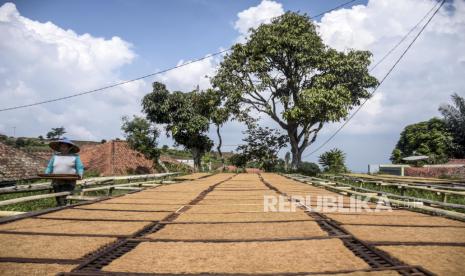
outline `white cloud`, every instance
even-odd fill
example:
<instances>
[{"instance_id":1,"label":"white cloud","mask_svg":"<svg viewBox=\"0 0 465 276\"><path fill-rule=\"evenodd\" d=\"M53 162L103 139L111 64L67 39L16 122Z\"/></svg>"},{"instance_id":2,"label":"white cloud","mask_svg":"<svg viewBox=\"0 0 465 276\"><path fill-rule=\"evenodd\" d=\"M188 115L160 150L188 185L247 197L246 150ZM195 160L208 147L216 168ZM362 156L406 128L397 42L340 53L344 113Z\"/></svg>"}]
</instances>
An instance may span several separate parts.
<instances>
[{"instance_id":1,"label":"white cloud","mask_svg":"<svg viewBox=\"0 0 465 276\"><path fill-rule=\"evenodd\" d=\"M240 12L237 14L238 18L233 27L241 34L237 39L238 42L244 42L248 34L250 28L255 28L262 24L269 23L275 17L279 16L284 13L283 7L280 3L273 1L263 0L259 5L252 7Z\"/></svg>"},{"instance_id":2,"label":"white cloud","mask_svg":"<svg viewBox=\"0 0 465 276\"><path fill-rule=\"evenodd\" d=\"M201 61L170 71L159 76L156 79L166 84L170 90L190 91L194 89L199 85L200 89L212 87L208 79L213 76L222 58L220 55L216 57L209 57ZM264 23L269 23L271 19L285 13L281 4L275 1L263 0L259 5L251 7L238 13L236 22L234 23L234 27L239 33L236 42L244 42L250 28L255 28ZM190 60L186 61L180 60L176 66L189 62Z\"/></svg>"},{"instance_id":3,"label":"white cloud","mask_svg":"<svg viewBox=\"0 0 465 276\"><path fill-rule=\"evenodd\" d=\"M187 92L196 89L197 85L198 85L200 89L205 89L211 87L209 79L214 75L217 67L221 59L210 56L200 61L189 64L174 70L165 73L155 78L168 86L166 87L171 90L175 90ZM180 60L177 65L178 66L192 61L188 61Z\"/></svg>"},{"instance_id":4,"label":"white cloud","mask_svg":"<svg viewBox=\"0 0 465 276\"><path fill-rule=\"evenodd\" d=\"M442 8L394 71L380 88L374 98L370 100L349 124L344 131L350 133L391 133L397 135L405 125L438 116L437 110L440 104L449 101L450 96L454 91L465 96L465 81L463 77L465 73L465 68L463 61L465 56L465 1L453 1ZM370 0L366 6L362 5L353 6L349 9L342 9L326 14L319 24L319 30L325 43L339 50L355 49L370 50L374 55L373 60L377 61L407 33L437 2L430 0L410 0L406 1ZM372 72L376 77L381 78L413 37L413 35L387 59Z\"/></svg>"},{"instance_id":5,"label":"white cloud","mask_svg":"<svg viewBox=\"0 0 465 276\"><path fill-rule=\"evenodd\" d=\"M64 96L111 84L119 79L118 72L123 66L132 62L136 56L132 49L131 44L116 36L109 39L94 37L89 34L78 34L71 30L65 30L50 22L37 22L20 15L14 4L6 3L0 9L0 88L1 108L20 105ZM64 126L67 130L70 138L79 139L113 138L120 135L121 116L125 114L134 114L140 110L140 99L147 90L145 81L138 81L98 93L26 109L4 112L0 118L1 131L11 135L10 129L15 125L17 135L43 135L52 127Z\"/></svg>"}]
</instances>

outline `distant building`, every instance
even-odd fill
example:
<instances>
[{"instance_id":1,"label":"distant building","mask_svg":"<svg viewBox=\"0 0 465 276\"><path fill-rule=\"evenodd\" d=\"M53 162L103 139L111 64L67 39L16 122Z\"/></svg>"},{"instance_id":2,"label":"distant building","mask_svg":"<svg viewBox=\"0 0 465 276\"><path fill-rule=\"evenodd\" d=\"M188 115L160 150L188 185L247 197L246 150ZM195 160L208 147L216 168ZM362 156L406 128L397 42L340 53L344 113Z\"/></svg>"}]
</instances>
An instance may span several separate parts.
<instances>
[{"instance_id":1,"label":"distant building","mask_svg":"<svg viewBox=\"0 0 465 276\"><path fill-rule=\"evenodd\" d=\"M5 184L9 182L14 182L20 180L27 180L31 179L36 178L38 173L42 173L45 169L48 160L30 153L25 152L19 149L7 145L0 142L0 185Z\"/></svg>"}]
</instances>

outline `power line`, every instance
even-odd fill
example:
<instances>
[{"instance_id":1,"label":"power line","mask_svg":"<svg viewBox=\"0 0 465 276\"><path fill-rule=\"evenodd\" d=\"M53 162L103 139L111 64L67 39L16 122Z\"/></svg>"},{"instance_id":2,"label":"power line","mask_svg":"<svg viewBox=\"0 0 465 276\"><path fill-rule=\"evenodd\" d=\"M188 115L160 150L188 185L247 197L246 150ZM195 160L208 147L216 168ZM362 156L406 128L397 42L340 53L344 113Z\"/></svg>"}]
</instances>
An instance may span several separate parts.
<instances>
[{"instance_id":1,"label":"power line","mask_svg":"<svg viewBox=\"0 0 465 276\"><path fill-rule=\"evenodd\" d=\"M0 109L0 112L8 111L40 105L64 100L81 96L98 92L119 86L139 80L143 79L157 75L186 66L190 64L198 62L227 52L233 49L232 47L227 49L193 60L173 67L145 75L132 79L115 83L110 85L105 86L95 89L66 96L28 104L10 107ZM345 6L358 0L352 0L343 3L333 8L311 17L309 18L312 19L324 15L324 14L335 10Z\"/></svg>"},{"instance_id":2,"label":"power line","mask_svg":"<svg viewBox=\"0 0 465 276\"><path fill-rule=\"evenodd\" d=\"M397 47L401 45L410 35L427 17L434 9L436 6L440 4L440 2L436 2L428 12L424 15L422 19L418 21L416 25L411 28L402 38L402 39L397 42L385 55L370 68L370 72L372 71L388 57L393 51L397 49Z\"/></svg>"},{"instance_id":3,"label":"power line","mask_svg":"<svg viewBox=\"0 0 465 276\"><path fill-rule=\"evenodd\" d=\"M173 70L186 66L190 64L204 60L208 58L222 54L230 50L231 49L226 49L194 60L163 70L159 71L139 77L133 79L120 82L110 85L95 89L75 94L63 97L52 99L34 103L23 105L1 109L0 108L0 112L17 109L40 105L42 104L54 102L64 100L97 92L111 88L119 86L132 82L143 79L160 74Z\"/></svg>"},{"instance_id":4,"label":"power line","mask_svg":"<svg viewBox=\"0 0 465 276\"><path fill-rule=\"evenodd\" d=\"M390 68L383 78L381 80L374 90L370 93L370 97L366 99L344 123L321 145L316 149L308 154L304 156L304 158L309 156L320 150L322 148L332 140L349 122L360 110L377 90L391 73L405 55L418 38L438 12L441 8L445 2L445 0L442 1L439 6L434 12L428 20L423 26L414 38L402 53L396 61Z\"/></svg>"}]
</instances>

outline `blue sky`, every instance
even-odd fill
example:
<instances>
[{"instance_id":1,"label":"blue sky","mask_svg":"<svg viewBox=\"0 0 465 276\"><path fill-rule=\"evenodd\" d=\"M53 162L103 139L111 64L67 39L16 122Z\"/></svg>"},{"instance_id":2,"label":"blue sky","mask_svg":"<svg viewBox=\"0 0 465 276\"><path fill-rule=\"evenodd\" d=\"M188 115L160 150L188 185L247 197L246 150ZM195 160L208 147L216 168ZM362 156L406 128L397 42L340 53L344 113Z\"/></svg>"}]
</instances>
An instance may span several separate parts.
<instances>
[{"instance_id":1,"label":"blue sky","mask_svg":"<svg viewBox=\"0 0 465 276\"><path fill-rule=\"evenodd\" d=\"M230 46L234 43L238 32L232 27L237 19L237 13L250 7L259 5L261 1L245 1L185 0L163 1L140 0L130 1L117 0L109 1L93 1L89 0L71 1L50 0L32 1L24 1L13 1L23 16L42 22L50 21L64 29L71 29L80 34L89 33L94 36L106 38L117 36L133 44L133 49L138 56L131 65L122 68L122 77L128 77L141 75L161 69L171 67L181 59L194 59ZM280 1L287 10L300 11L311 15L320 13L346 2L347 0L313 1L300 0L298 1ZM357 1L353 4L359 4L367 1ZM0 1L3 3L12 1Z\"/></svg>"},{"instance_id":2,"label":"blue sky","mask_svg":"<svg viewBox=\"0 0 465 276\"><path fill-rule=\"evenodd\" d=\"M325 1L206 1L202 0L166 1L59 1L43 0L39 1L0 1L0 108L64 96L153 72L227 48L247 35L244 30L267 22L264 18L278 15L288 10L315 15L347 1ZM349 168L356 171L365 171L368 164L386 163L403 127L439 115L437 110L440 104L448 102L452 93L464 94L465 80L465 0L448 2L386 82L349 125L330 143L322 151L338 147L346 152ZM14 126L18 136L43 136L51 127L66 126L69 138L97 140L121 137L121 115L140 114L140 99L151 90L151 81L164 81L170 89L191 90L198 84L204 89L209 85L204 75L212 75L222 57L216 57L162 75L96 94L56 103L0 114L0 133L11 135ZM359 1L317 19L320 33L326 44L341 51L353 48L372 51L375 63L435 5L435 0L372 0ZM230 121L223 130L226 145L241 143L243 125ZM406 45L405 43L373 72L376 77L381 78ZM336 123L325 126L316 143L306 151L309 152L323 142L340 124ZM276 126L269 118L262 116L263 125ZM160 144L172 144L168 138L162 136ZM304 160L316 161L320 151ZM213 131L210 136L217 141Z\"/></svg>"}]
</instances>

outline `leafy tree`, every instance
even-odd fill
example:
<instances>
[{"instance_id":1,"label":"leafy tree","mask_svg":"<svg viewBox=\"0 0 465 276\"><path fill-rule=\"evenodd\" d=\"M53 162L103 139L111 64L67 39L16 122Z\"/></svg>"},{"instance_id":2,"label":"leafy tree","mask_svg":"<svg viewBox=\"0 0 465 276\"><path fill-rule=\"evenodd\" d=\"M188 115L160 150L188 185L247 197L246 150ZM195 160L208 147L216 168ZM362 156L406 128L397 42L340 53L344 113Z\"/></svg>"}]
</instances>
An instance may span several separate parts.
<instances>
[{"instance_id":1,"label":"leafy tree","mask_svg":"<svg viewBox=\"0 0 465 276\"><path fill-rule=\"evenodd\" d=\"M465 158L465 99L457 94L453 94L452 97L453 105L449 104L441 106L438 110L442 113L447 128L453 137L453 143L451 146L451 151L452 157L459 158Z\"/></svg>"},{"instance_id":2,"label":"leafy tree","mask_svg":"<svg viewBox=\"0 0 465 276\"><path fill-rule=\"evenodd\" d=\"M250 160L256 161L259 165L259 167L267 171L272 171L277 163L278 159L277 155L281 148L285 147L288 140L286 135L282 135L278 130L271 129L267 127L258 127L255 123L249 126L248 130L244 132L247 136L242 140L248 144L237 147L238 151L242 151L248 158Z\"/></svg>"},{"instance_id":3,"label":"leafy tree","mask_svg":"<svg viewBox=\"0 0 465 276\"><path fill-rule=\"evenodd\" d=\"M162 151L164 152L168 151L169 147L167 145L163 145L162 147Z\"/></svg>"},{"instance_id":4,"label":"leafy tree","mask_svg":"<svg viewBox=\"0 0 465 276\"><path fill-rule=\"evenodd\" d=\"M315 176L321 172L321 171L318 165L314 163L310 162L303 161L298 168L297 171L298 172L304 175L311 176Z\"/></svg>"},{"instance_id":5,"label":"leafy tree","mask_svg":"<svg viewBox=\"0 0 465 276\"><path fill-rule=\"evenodd\" d=\"M443 120L437 118L433 118L428 121L418 123L406 126L400 135L400 139L397 143L395 148L392 153L390 158L393 163L403 163L402 158L413 155L425 155L430 157L430 163L442 163L447 161L450 151L453 137L448 131L446 125Z\"/></svg>"},{"instance_id":6,"label":"leafy tree","mask_svg":"<svg viewBox=\"0 0 465 276\"><path fill-rule=\"evenodd\" d=\"M221 161L223 169L224 168L225 162L221 149L222 145L222 138L221 134L220 129L223 125L225 123L229 120L230 114L231 112L228 107L222 105L221 93L212 89L208 89L204 94L203 97L205 101L205 105L209 106L212 109L210 114L212 123L215 125L218 139L217 151Z\"/></svg>"},{"instance_id":7,"label":"leafy tree","mask_svg":"<svg viewBox=\"0 0 465 276\"><path fill-rule=\"evenodd\" d=\"M236 153L238 154L234 154L229 157L229 163L239 168L245 168L246 165L248 161L248 158L246 154L242 153Z\"/></svg>"},{"instance_id":8,"label":"leafy tree","mask_svg":"<svg viewBox=\"0 0 465 276\"><path fill-rule=\"evenodd\" d=\"M291 147L292 159L292 168L297 168L300 163L304 150L315 141L319 132L325 123L338 121L346 117L354 106L359 105L362 99L370 98L370 93L366 90L377 86L377 80L368 74L371 52L350 50L345 52L339 52L325 45L319 36L315 25L308 16L292 12L288 12L273 20L271 24L262 25L252 31L245 45L238 44L234 45L231 53L226 55L216 75L212 79L212 84L224 94L227 106L238 106L243 110L254 109L269 116L281 126L287 133Z\"/></svg>"},{"instance_id":9,"label":"leafy tree","mask_svg":"<svg viewBox=\"0 0 465 276\"><path fill-rule=\"evenodd\" d=\"M28 141L26 139L19 137L21 138L17 138L15 142L15 147L18 148L24 147L26 146Z\"/></svg>"},{"instance_id":10,"label":"leafy tree","mask_svg":"<svg viewBox=\"0 0 465 276\"><path fill-rule=\"evenodd\" d=\"M342 150L335 148L324 153L319 156L319 164L323 166L324 171L328 173L342 173L347 172L347 169L345 165L345 154Z\"/></svg>"},{"instance_id":11,"label":"leafy tree","mask_svg":"<svg viewBox=\"0 0 465 276\"><path fill-rule=\"evenodd\" d=\"M209 126L212 110L212 106L205 104L205 94L198 91L194 91L189 93L173 92L168 91L165 85L156 81L153 85L153 92L146 95L143 99L142 104L143 110L146 114L148 120L158 124L164 124L167 135L172 136L176 143L191 151L194 161L194 170L198 172L201 168L201 159L203 155L211 150L213 143L205 133L209 130Z\"/></svg>"},{"instance_id":12,"label":"leafy tree","mask_svg":"<svg viewBox=\"0 0 465 276\"><path fill-rule=\"evenodd\" d=\"M143 154L147 158L152 160L158 164L159 160L160 152L157 148L157 140L159 136L159 132L157 128L145 119L134 115L131 121L127 116L122 117L123 122L122 129L129 146L133 149Z\"/></svg>"},{"instance_id":13,"label":"leafy tree","mask_svg":"<svg viewBox=\"0 0 465 276\"><path fill-rule=\"evenodd\" d=\"M47 139L51 139L53 140L60 139L66 132L64 127L59 127L57 128L52 128L46 135Z\"/></svg>"}]
</instances>

